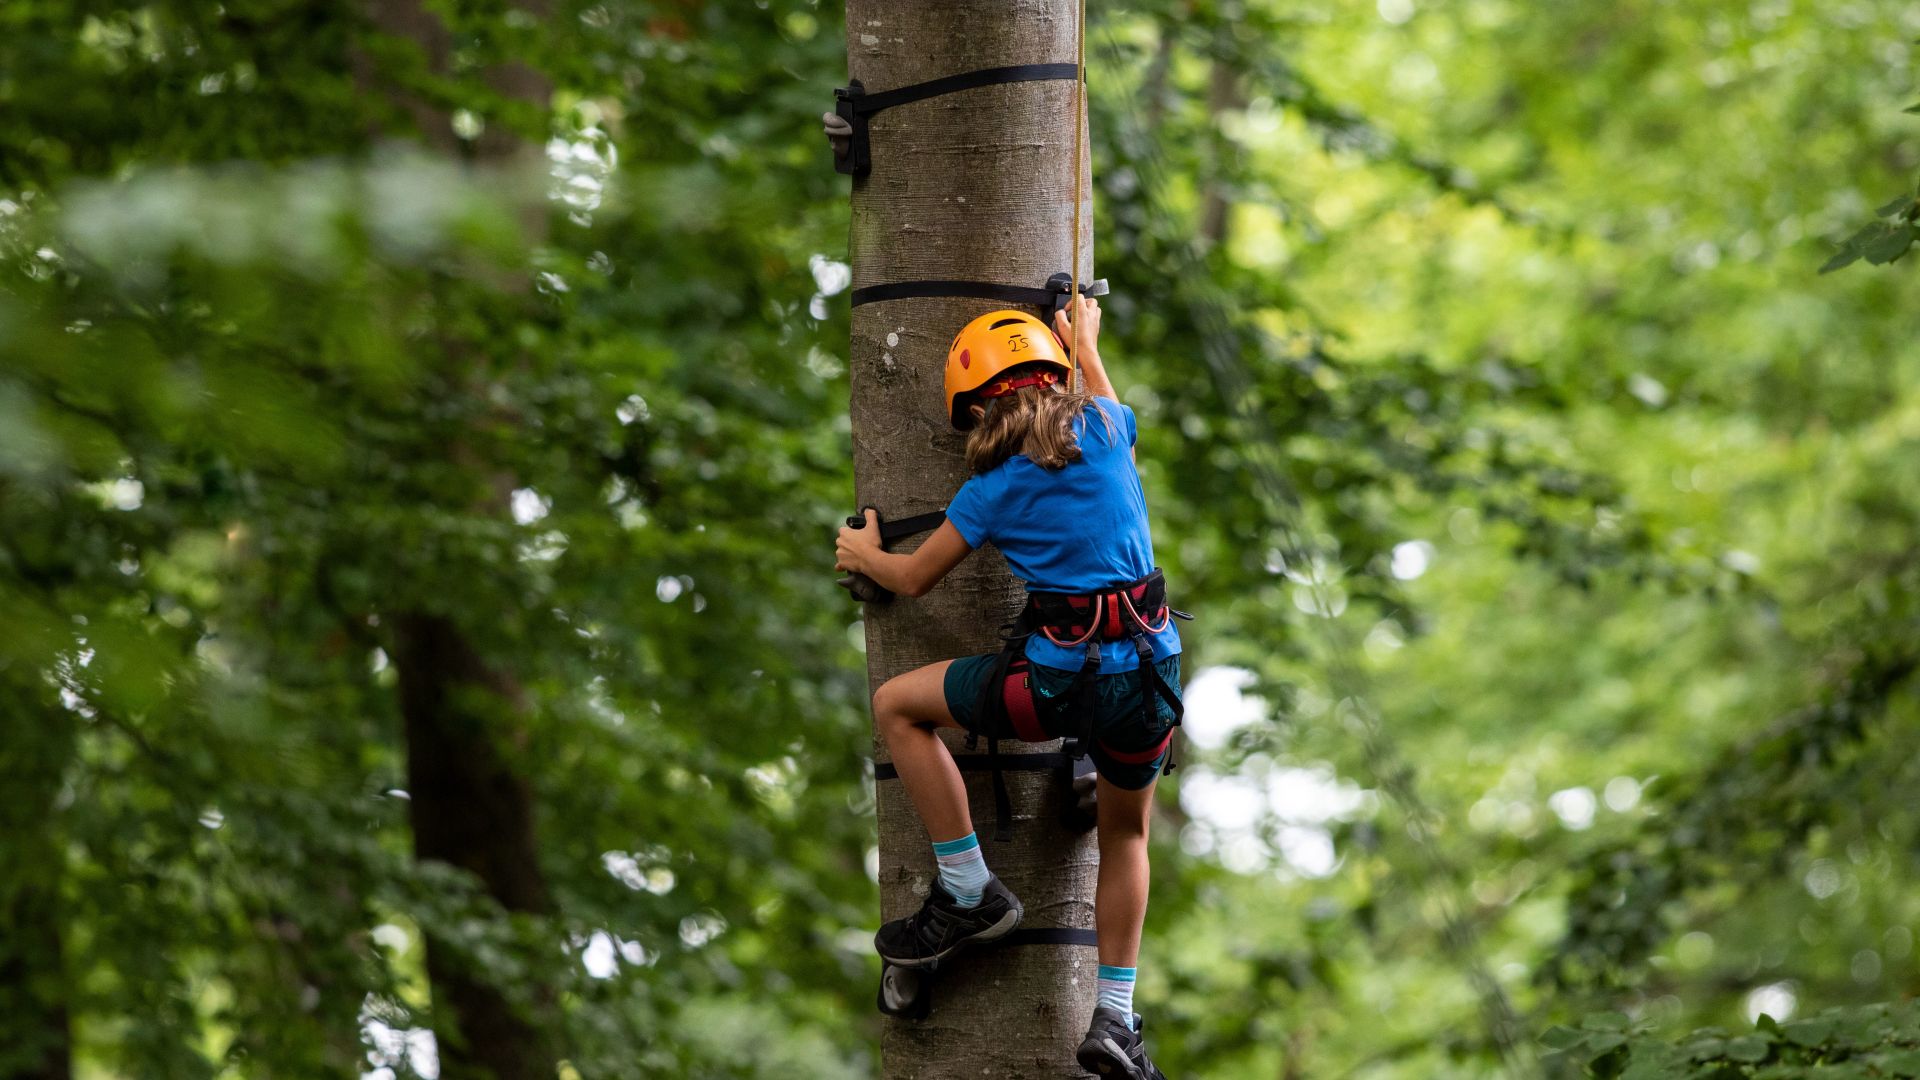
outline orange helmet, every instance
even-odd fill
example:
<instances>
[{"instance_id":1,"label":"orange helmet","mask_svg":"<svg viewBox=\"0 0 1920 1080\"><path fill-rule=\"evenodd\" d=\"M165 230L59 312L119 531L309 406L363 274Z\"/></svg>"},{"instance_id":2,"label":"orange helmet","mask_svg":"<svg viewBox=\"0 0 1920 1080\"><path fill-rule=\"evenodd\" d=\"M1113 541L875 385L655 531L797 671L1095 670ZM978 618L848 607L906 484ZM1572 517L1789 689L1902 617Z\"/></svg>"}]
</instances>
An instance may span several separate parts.
<instances>
[{"instance_id":1,"label":"orange helmet","mask_svg":"<svg viewBox=\"0 0 1920 1080\"><path fill-rule=\"evenodd\" d=\"M1065 379L1072 372L1067 358L1053 331L1034 315L1014 310L1000 310L983 315L969 322L956 336L949 351L945 372L945 393L948 412L954 428L964 431L974 426L973 418L960 400L963 395L974 394L983 397L1000 397L1026 385L1052 385ZM1030 364L1044 365L1039 371L1024 377L999 378L1011 369Z\"/></svg>"}]
</instances>

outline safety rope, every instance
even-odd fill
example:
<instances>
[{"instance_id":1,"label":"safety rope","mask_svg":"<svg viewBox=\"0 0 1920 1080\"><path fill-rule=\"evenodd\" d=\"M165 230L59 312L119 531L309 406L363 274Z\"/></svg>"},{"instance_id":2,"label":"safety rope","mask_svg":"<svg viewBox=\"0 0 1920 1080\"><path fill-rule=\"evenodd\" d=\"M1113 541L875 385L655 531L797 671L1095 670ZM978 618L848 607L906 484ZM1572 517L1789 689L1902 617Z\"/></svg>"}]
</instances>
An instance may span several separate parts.
<instances>
[{"instance_id":1,"label":"safety rope","mask_svg":"<svg viewBox=\"0 0 1920 1080\"><path fill-rule=\"evenodd\" d=\"M1071 270L1069 300L1072 339L1069 343L1069 391L1081 390L1081 381L1077 358L1077 347L1081 332L1081 318L1079 284L1081 260L1082 211L1084 175L1082 165L1086 117L1085 102L1085 23L1086 11L1085 0L1079 0L1076 23L1076 72L1073 110L1074 122L1074 148L1071 161L1073 180L1072 232L1070 239Z\"/></svg>"}]
</instances>

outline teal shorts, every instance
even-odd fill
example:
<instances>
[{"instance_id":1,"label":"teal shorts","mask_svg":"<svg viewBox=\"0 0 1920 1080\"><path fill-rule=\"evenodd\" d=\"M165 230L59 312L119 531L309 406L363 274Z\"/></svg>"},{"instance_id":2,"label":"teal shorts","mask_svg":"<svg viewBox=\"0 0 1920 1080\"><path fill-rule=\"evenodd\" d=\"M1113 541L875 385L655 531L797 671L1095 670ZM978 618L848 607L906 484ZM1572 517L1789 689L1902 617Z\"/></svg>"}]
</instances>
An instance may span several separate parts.
<instances>
[{"instance_id":1,"label":"teal shorts","mask_svg":"<svg viewBox=\"0 0 1920 1080\"><path fill-rule=\"evenodd\" d=\"M1155 693L1153 721L1142 720L1141 673L1137 670L1094 676L1091 758L1101 778L1125 790L1142 790L1154 780L1171 744L1163 746L1176 720L1171 706ZM984 681L991 677L998 653L962 657L952 662L943 679L947 708L963 729L987 738L1018 739L1011 722L1000 709L997 730L989 730L974 716ZM1074 730L1079 726L1063 713L1071 707L1061 700L1078 673L1031 663L1029 677L1038 719L1048 731ZM1180 656L1175 655L1155 663L1155 670L1177 696L1181 693ZM1136 760L1158 747L1159 753L1147 760Z\"/></svg>"}]
</instances>

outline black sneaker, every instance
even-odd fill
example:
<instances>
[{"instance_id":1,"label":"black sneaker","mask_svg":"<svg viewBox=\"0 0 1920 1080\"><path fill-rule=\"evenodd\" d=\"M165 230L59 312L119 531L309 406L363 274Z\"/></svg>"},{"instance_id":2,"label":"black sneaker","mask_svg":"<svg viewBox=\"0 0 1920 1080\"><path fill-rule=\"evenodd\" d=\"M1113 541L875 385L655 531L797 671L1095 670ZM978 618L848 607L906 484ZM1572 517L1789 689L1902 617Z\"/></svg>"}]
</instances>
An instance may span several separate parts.
<instances>
[{"instance_id":1,"label":"black sneaker","mask_svg":"<svg viewBox=\"0 0 1920 1080\"><path fill-rule=\"evenodd\" d=\"M1142 1031L1143 1021L1137 1013L1132 1015L1133 1027L1129 1027L1127 1015L1117 1010L1101 1007L1095 1009L1088 1033L1075 1054L1081 1068L1099 1077L1118 1077L1127 1080L1166 1080L1165 1076L1146 1056Z\"/></svg>"},{"instance_id":2,"label":"black sneaker","mask_svg":"<svg viewBox=\"0 0 1920 1080\"><path fill-rule=\"evenodd\" d=\"M971 908L960 907L936 878L928 898L916 914L884 924L875 937L876 950L885 961L903 968L930 969L952 954L973 945L994 941L1015 929L1024 914L1020 902L995 875L985 885L980 904Z\"/></svg>"}]
</instances>

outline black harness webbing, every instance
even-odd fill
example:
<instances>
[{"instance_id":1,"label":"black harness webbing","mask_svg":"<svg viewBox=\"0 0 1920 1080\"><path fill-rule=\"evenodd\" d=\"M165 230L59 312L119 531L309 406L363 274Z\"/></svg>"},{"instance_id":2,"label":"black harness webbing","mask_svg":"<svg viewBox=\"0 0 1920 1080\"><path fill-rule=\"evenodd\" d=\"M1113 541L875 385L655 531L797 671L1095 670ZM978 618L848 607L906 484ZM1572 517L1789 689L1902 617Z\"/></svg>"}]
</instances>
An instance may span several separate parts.
<instances>
[{"instance_id":1,"label":"black harness webbing","mask_svg":"<svg viewBox=\"0 0 1920 1080\"><path fill-rule=\"evenodd\" d=\"M1093 693L1102 665L1102 640L1130 639L1135 648L1141 687L1142 725L1152 726L1157 700L1164 700L1171 710L1175 728L1183 722L1185 708L1178 693L1161 678L1154 664L1150 635L1154 632L1130 605L1113 615L1115 634L1103 633L1099 624L1105 617L1103 606L1095 606L1084 615L1094 623L1086 628L1084 661L1060 699L1077 723L1075 730L1061 731L1048 728L1046 733L1077 740L1083 746L1092 748ZM1067 617L1057 606L1071 599L1063 594L1029 593L1028 602L1008 629L1003 645L975 703L976 716L985 718L1005 712L1004 682L1015 661L1024 655L1027 638L1050 627L1056 618ZM1010 840L1011 801L1001 773L1022 756L1001 756L996 735L988 735L988 770L992 775L996 808L995 841ZM1164 619L1192 617L1165 604L1164 582L1158 567L1147 577L1104 594L1100 604L1119 604L1130 590L1145 585L1151 609ZM1160 771L1171 772L1174 766L1172 741L1167 742ZM998 729L990 722L989 731Z\"/></svg>"},{"instance_id":2,"label":"black harness webbing","mask_svg":"<svg viewBox=\"0 0 1920 1080\"><path fill-rule=\"evenodd\" d=\"M856 307L871 303L912 298L941 297L960 297L993 300L1015 305L1028 305L1050 310L1064 307L1063 301L1071 286L1063 280L1057 289L1051 283L1044 287L1017 286L986 282L955 280L917 280L874 285L853 289L850 295L850 306ZM1102 279L1081 284L1080 293L1084 296L1106 296L1109 290L1108 281Z\"/></svg>"}]
</instances>

